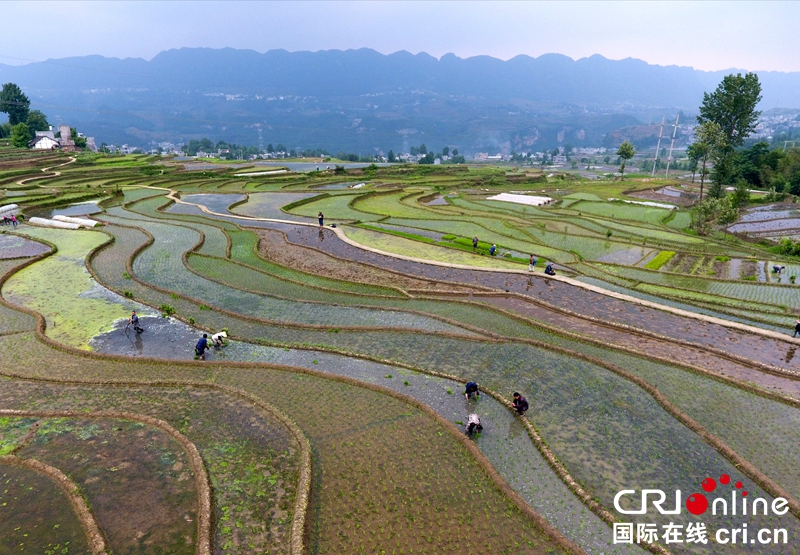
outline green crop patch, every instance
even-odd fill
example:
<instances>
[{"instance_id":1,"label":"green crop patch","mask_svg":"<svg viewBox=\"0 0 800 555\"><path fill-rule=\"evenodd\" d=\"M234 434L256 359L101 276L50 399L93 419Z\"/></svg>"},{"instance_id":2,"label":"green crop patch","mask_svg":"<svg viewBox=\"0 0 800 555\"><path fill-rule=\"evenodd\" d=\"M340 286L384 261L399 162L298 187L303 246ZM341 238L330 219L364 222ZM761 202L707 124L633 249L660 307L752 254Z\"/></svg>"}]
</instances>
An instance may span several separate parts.
<instances>
[{"instance_id":1,"label":"green crop patch","mask_svg":"<svg viewBox=\"0 0 800 555\"><path fill-rule=\"evenodd\" d=\"M653 270L658 270L670 260L677 254L673 251L661 251L651 260L646 264L645 263L645 268Z\"/></svg>"}]
</instances>

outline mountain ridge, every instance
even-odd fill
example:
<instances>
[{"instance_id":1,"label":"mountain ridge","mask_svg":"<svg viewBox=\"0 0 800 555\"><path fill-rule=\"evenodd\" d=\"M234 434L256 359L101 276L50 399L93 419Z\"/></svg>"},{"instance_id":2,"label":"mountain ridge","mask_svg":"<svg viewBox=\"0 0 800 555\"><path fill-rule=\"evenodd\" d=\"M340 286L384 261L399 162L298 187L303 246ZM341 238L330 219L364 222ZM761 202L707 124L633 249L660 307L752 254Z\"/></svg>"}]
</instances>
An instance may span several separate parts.
<instances>
[{"instance_id":1,"label":"mountain ridge","mask_svg":"<svg viewBox=\"0 0 800 555\"><path fill-rule=\"evenodd\" d=\"M450 53L437 58L426 53L395 52L388 55L369 49L306 51L187 48L163 50L149 61L142 58L109 58L98 55L70 57L18 66L0 65L0 82L16 82L49 117L67 121L106 142L182 141L203 136L256 145L259 129L267 132L264 140L303 147L362 151L398 149L415 134L436 143L459 145L467 151L495 146L550 148L568 140L573 146L596 144L623 119L627 125L659 119L663 113L695 112L704 92L712 92L724 75L742 70L706 72L680 65L658 66L633 58L613 61L598 54L576 60L555 52L533 57L522 54L505 61L488 55L462 58ZM758 72L764 89L763 107L800 107L800 72Z\"/></svg>"}]
</instances>

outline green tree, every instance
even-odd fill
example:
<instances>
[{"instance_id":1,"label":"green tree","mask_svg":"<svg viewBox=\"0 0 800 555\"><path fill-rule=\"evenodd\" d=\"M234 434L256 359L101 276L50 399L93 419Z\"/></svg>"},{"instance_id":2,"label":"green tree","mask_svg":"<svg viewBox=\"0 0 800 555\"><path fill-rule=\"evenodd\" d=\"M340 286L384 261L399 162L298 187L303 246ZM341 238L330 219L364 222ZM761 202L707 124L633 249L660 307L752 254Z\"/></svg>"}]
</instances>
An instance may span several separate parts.
<instances>
[{"instance_id":1,"label":"green tree","mask_svg":"<svg viewBox=\"0 0 800 555\"><path fill-rule=\"evenodd\" d=\"M716 165L720 159L720 153L725 149L725 138L721 127L716 122L708 121L703 123L695 129L695 133L696 141L691 146L694 155L698 156L702 162L701 171L701 179L700 200L703 201L703 194L705 179L708 172L707 167L709 161L713 161ZM718 187L714 186L714 198L718 198L722 189L721 182Z\"/></svg>"},{"instance_id":2,"label":"green tree","mask_svg":"<svg viewBox=\"0 0 800 555\"><path fill-rule=\"evenodd\" d=\"M29 127L24 123L18 123L11 128L11 145L18 148L26 148L31 138L31 133Z\"/></svg>"},{"instance_id":3,"label":"green tree","mask_svg":"<svg viewBox=\"0 0 800 555\"><path fill-rule=\"evenodd\" d=\"M735 195L727 195L719 201L717 217L717 224L722 225L727 225L733 223L739 219L739 208L736 204Z\"/></svg>"},{"instance_id":4,"label":"green tree","mask_svg":"<svg viewBox=\"0 0 800 555\"><path fill-rule=\"evenodd\" d=\"M695 142L687 147L686 153L688 157L689 163L688 169L692 171L692 183L696 182L695 181L695 176L698 166L699 161L703 158L703 154L701 149Z\"/></svg>"},{"instance_id":5,"label":"green tree","mask_svg":"<svg viewBox=\"0 0 800 555\"><path fill-rule=\"evenodd\" d=\"M620 172L621 174L621 179L624 179L624 173L626 162L634 156L636 152L633 145L630 141L626 141L621 144L616 153L616 154L621 160Z\"/></svg>"},{"instance_id":6,"label":"green tree","mask_svg":"<svg viewBox=\"0 0 800 555\"><path fill-rule=\"evenodd\" d=\"M739 179L736 183L733 194L729 196L733 199L731 201L734 207L739 208L747 205L750 200L750 185L745 179Z\"/></svg>"},{"instance_id":7,"label":"green tree","mask_svg":"<svg viewBox=\"0 0 800 555\"><path fill-rule=\"evenodd\" d=\"M452 152L453 156L458 156L459 152L457 151L459 150L454 148Z\"/></svg>"},{"instance_id":8,"label":"green tree","mask_svg":"<svg viewBox=\"0 0 800 555\"><path fill-rule=\"evenodd\" d=\"M442 152L443 156L448 156L449 154L449 150L450 150L448 146L444 146L446 147L443 147Z\"/></svg>"},{"instance_id":9,"label":"green tree","mask_svg":"<svg viewBox=\"0 0 800 555\"><path fill-rule=\"evenodd\" d=\"M696 231L701 235L707 235L712 231L714 222L719 206L719 200L715 198L706 198L695 206L693 210L693 224Z\"/></svg>"},{"instance_id":10,"label":"green tree","mask_svg":"<svg viewBox=\"0 0 800 555\"><path fill-rule=\"evenodd\" d=\"M387 159L389 163L394 162L396 161L396 157L392 149L388 152Z\"/></svg>"},{"instance_id":11,"label":"green tree","mask_svg":"<svg viewBox=\"0 0 800 555\"><path fill-rule=\"evenodd\" d=\"M428 152L426 145L424 143L420 145L419 150L419 154L424 155L426 155Z\"/></svg>"},{"instance_id":12,"label":"green tree","mask_svg":"<svg viewBox=\"0 0 800 555\"><path fill-rule=\"evenodd\" d=\"M44 131L48 130L50 126L46 117L45 114L38 110L33 110L29 112L26 122L31 132L35 134L36 131Z\"/></svg>"},{"instance_id":13,"label":"green tree","mask_svg":"<svg viewBox=\"0 0 800 555\"><path fill-rule=\"evenodd\" d=\"M757 75L753 73L747 73L744 77L740 74L726 76L713 93L704 93L704 98L699 110L700 114L697 118L698 123L702 124L708 121L718 123L725 137L727 146L733 148L743 145L744 141L754 130L761 112L755 109L761 98L761 87Z\"/></svg>"},{"instance_id":14,"label":"green tree","mask_svg":"<svg viewBox=\"0 0 800 555\"><path fill-rule=\"evenodd\" d=\"M427 154L419 160L418 164L433 164L435 160L435 156L432 152Z\"/></svg>"},{"instance_id":15,"label":"green tree","mask_svg":"<svg viewBox=\"0 0 800 555\"><path fill-rule=\"evenodd\" d=\"M13 126L26 122L29 114L29 110L30 102L28 98L16 84L12 83L5 83L0 92L0 111L4 112L8 114L9 123Z\"/></svg>"},{"instance_id":16,"label":"green tree","mask_svg":"<svg viewBox=\"0 0 800 555\"><path fill-rule=\"evenodd\" d=\"M740 74L726 76L713 93L704 93L704 98L699 110L701 114L696 118L699 124L710 122L716 123L720 128L725 141L717 152L712 177L715 185L726 185L732 182L735 176L734 149L743 145L744 141L754 130L761 112L755 109L761 98L761 86L755 73L747 73L744 77Z\"/></svg>"}]
</instances>

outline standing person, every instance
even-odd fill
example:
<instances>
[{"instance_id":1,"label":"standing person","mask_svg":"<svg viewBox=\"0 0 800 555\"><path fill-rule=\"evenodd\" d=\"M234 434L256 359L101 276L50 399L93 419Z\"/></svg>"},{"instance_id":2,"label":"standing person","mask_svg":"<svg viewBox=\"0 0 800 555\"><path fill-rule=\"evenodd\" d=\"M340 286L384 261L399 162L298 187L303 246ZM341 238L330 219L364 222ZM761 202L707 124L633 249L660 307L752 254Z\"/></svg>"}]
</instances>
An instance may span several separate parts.
<instances>
[{"instance_id":1,"label":"standing person","mask_svg":"<svg viewBox=\"0 0 800 555\"><path fill-rule=\"evenodd\" d=\"M134 309L129 320L129 325L132 325L134 329L137 333L140 333L144 331L140 326L139 322L139 318Z\"/></svg>"},{"instance_id":2,"label":"standing person","mask_svg":"<svg viewBox=\"0 0 800 555\"><path fill-rule=\"evenodd\" d=\"M513 392L513 400L512 404L517 413L522 416L529 409L529 405L525 397L521 396L518 392Z\"/></svg>"},{"instance_id":3,"label":"standing person","mask_svg":"<svg viewBox=\"0 0 800 555\"><path fill-rule=\"evenodd\" d=\"M478 239L477 235L473 237L472 241L473 247L473 248L474 253L477 249L478 243Z\"/></svg>"},{"instance_id":4,"label":"standing person","mask_svg":"<svg viewBox=\"0 0 800 555\"><path fill-rule=\"evenodd\" d=\"M495 255L497 249L496 244L492 244L491 248L490 249L490 255L493 256Z\"/></svg>"},{"instance_id":5,"label":"standing person","mask_svg":"<svg viewBox=\"0 0 800 555\"><path fill-rule=\"evenodd\" d=\"M537 261L537 260L533 254L531 254L529 260L529 271L533 272L535 268Z\"/></svg>"},{"instance_id":6,"label":"standing person","mask_svg":"<svg viewBox=\"0 0 800 555\"><path fill-rule=\"evenodd\" d=\"M795 329L793 336L794 337L796 337L800 332L800 320L796 320Z\"/></svg>"},{"instance_id":7,"label":"standing person","mask_svg":"<svg viewBox=\"0 0 800 555\"><path fill-rule=\"evenodd\" d=\"M195 356L202 360L205 360L205 351L209 349L208 336L207 334L203 334L202 338L198 341L195 347Z\"/></svg>"},{"instance_id":8,"label":"standing person","mask_svg":"<svg viewBox=\"0 0 800 555\"><path fill-rule=\"evenodd\" d=\"M324 216L322 212L320 211L318 214L319 227L320 226L324 226Z\"/></svg>"},{"instance_id":9,"label":"standing person","mask_svg":"<svg viewBox=\"0 0 800 555\"><path fill-rule=\"evenodd\" d=\"M14 214L12 214L11 217L11 223L12 227L16 227L18 224L17 220Z\"/></svg>"},{"instance_id":10,"label":"standing person","mask_svg":"<svg viewBox=\"0 0 800 555\"><path fill-rule=\"evenodd\" d=\"M478 397L480 394L477 383L472 381L471 381L466 384L465 391L465 399L468 400L473 397Z\"/></svg>"}]
</instances>

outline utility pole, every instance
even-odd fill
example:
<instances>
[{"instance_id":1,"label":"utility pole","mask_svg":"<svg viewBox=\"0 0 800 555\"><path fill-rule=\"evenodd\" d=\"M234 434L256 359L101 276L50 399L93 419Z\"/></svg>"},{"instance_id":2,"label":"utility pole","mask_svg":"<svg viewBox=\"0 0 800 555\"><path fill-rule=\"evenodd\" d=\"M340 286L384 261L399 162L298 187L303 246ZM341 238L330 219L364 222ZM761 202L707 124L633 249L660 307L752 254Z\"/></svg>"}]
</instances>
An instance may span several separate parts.
<instances>
[{"instance_id":1,"label":"utility pole","mask_svg":"<svg viewBox=\"0 0 800 555\"><path fill-rule=\"evenodd\" d=\"M670 147L669 153L667 161L666 172L666 177L668 179L670 162L672 161L672 155L677 129L679 117L680 114L678 114L674 125L673 134Z\"/></svg>"},{"instance_id":2,"label":"utility pole","mask_svg":"<svg viewBox=\"0 0 800 555\"><path fill-rule=\"evenodd\" d=\"M663 129L665 121L665 116L662 116L662 119L656 151L653 168L652 173L652 177L656 176L655 175L656 167L660 149L660 144L661 142Z\"/></svg>"}]
</instances>

